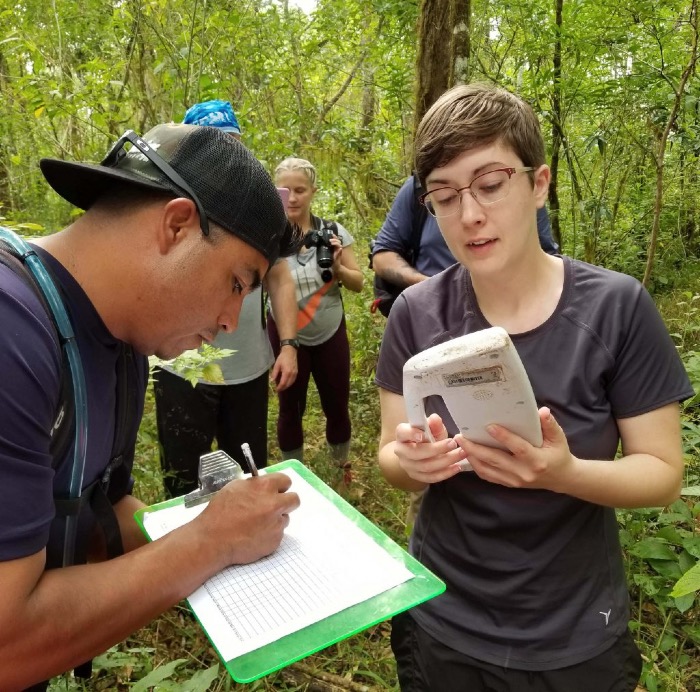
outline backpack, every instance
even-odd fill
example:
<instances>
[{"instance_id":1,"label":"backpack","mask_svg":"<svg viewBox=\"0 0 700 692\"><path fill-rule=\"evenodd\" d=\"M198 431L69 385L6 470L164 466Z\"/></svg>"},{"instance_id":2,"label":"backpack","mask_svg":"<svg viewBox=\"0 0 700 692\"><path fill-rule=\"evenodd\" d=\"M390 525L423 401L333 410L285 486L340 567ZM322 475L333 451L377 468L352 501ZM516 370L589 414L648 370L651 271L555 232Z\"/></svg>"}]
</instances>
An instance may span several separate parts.
<instances>
[{"instance_id":1,"label":"backpack","mask_svg":"<svg viewBox=\"0 0 700 692\"><path fill-rule=\"evenodd\" d=\"M127 450L129 413L137 389L133 379L135 370L133 349L125 344L121 348L117 368L117 416L111 458L102 476L85 488L81 488L86 457L88 423L85 379L74 332L60 292L48 268L33 249L21 238L8 229L0 227L0 263L9 268L31 288L40 301L51 321L57 346L61 352L61 365L59 402L51 431L50 452L53 459L52 466L55 471L73 448L73 456L69 487L56 491L54 495L56 515L65 519L65 531L61 546L47 546L46 569L85 563L87 558L87 545L76 543L78 517L83 508L90 506L103 531L108 559L124 554L118 522L112 505L128 492L133 458ZM85 678L91 675L91 660L75 668L76 676ZM45 690L48 683L39 683L30 690Z\"/></svg>"},{"instance_id":2,"label":"backpack","mask_svg":"<svg viewBox=\"0 0 700 692\"><path fill-rule=\"evenodd\" d=\"M423 229L427 215L427 209L419 201L419 197L423 194L424 190L417 175L413 172L413 191L411 211L412 222L409 246L405 254L400 255L414 268L417 261ZM373 282L374 299L369 309L373 313L379 312L387 318L391 308L396 299L404 289L380 277L375 272ZM369 268L373 268L372 258L375 244L374 238L370 241Z\"/></svg>"}]
</instances>

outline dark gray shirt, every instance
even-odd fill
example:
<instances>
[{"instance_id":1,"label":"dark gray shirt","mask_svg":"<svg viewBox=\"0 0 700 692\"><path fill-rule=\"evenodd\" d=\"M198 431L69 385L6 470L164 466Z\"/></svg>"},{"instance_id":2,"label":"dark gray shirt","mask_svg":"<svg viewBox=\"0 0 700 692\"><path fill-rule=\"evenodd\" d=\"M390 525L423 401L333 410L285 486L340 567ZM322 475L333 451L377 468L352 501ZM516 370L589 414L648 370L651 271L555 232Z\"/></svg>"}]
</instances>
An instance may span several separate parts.
<instances>
[{"instance_id":1,"label":"dark gray shirt","mask_svg":"<svg viewBox=\"0 0 700 692\"><path fill-rule=\"evenodd\" d=\"M428 487L410 544L412 554L447 582L447 593L412 610L413 617L438 640L470 656L500 666L528 670L556 669L588 660L609 648L628 626L629 605L614 510L546 490L513 489L483 481L474 473L464 473ZM616 419L639 415L693 395L693 390L665 326L648 293L634 278L564 257L565 277L561 300L551 317L533 331L511 336L530 379L539 406L549 406L567 436L572 453L580 458L613 460L620 442ZM430 346L491 326L480 312L467 270L458 264L403 292L392 309L382 343L375 383L390 391L402 394L402 368L407 359ZM440 398L430 397L425 410L441 414L451 434L458 432Z\"/></svg>"}]
</instances>

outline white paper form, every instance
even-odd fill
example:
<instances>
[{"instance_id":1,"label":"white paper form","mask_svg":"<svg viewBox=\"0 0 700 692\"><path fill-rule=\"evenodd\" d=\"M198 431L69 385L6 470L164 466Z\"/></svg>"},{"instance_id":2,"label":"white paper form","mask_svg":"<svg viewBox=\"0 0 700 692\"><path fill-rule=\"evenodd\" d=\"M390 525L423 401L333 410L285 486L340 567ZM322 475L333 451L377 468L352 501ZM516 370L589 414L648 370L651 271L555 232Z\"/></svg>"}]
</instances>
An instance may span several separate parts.
<instances>
[{"instance_id":1,"label":"white paper form","mask_svg":"<svg viewBox=\"0 0 700 692\"><path fill-rule=\"evenodd\" d=\"M283 470L293 480L291 489L300 495L300 507L289 516L291 520L281 544L275 553L252 564L231 566L210 579L187 599L224 660L231 660L385 591L410 579L413 575L400 561L392 557L348 517L293 470ZM182 504L144 515L144 526L153 540L196 517L206 505L185 508Z\"/></svg>"}]
</instances>

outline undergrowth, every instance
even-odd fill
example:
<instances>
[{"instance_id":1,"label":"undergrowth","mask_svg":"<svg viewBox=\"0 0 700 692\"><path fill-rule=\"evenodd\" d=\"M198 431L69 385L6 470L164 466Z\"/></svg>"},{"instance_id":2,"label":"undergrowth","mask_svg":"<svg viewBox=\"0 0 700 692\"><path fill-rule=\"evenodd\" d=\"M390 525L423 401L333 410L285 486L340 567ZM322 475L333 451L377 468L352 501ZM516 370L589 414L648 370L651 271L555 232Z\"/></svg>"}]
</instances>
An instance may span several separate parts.
<instances>
[{"instance_id":1,"label":"undergrowth","mask_svg":"<svg viewBox=\"0 0 700 692\"><path fill-rule=\"evenodd\" d=\"M275 690L340 691L398 690L394 664L389 645L389 623L382 623L248 685L238 685L229 676L184 602L94 660L93 676L84 686L68 675L53 681L51 690L156 690L179 692L232 690L269 691ZM683 408L684 449L687 461L683 497L665 509L620 510L618 514L632 604L631 627L644 656L644 668L640 685L649 692L700 692L700 630L696 593L676 599L669 594L678 578L700 559L700 421L697 396ZM355 489L352 500L355 507L403 546L408 541L404 516L408 505L404 494L389 487L381 477L375 462L379 427L378 396L372 378L384 323L381 317L369 315L366 296L350 296L346 301L353 356L351 415L353 423L352 457ZM665 295L658 301L697 391L700 391L700 299L696 290ZM138 494L149 504L163 498L152 397L149 391L144 419L140 431L136 474ZM306 463L326 482L334 480L325 449L323 416L312 384L305 421ZM276 397L272 391L269 420L270 464L280 458L275 439Z\"/></svg>"}]
</instances>

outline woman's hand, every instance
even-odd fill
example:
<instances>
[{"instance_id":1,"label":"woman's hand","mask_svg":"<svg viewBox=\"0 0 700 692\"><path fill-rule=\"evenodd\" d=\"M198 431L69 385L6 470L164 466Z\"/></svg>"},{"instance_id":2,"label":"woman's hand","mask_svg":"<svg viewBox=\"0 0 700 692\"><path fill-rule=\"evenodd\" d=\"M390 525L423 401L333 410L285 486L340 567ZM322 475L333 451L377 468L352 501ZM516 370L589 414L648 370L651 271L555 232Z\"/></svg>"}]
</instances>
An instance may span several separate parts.
<instances>
[{"instance_id":1,"label":"woman's hand","mask_svg":"<svg viewBox=\"0 0 700 692\"><path fill-rule=\"evenodd\" d=\"M573 469L575 461L570 451L565 434L548 409L544 407L539 410L543 441L542 447L535 447L519 436L502 426L490 425L487 430L491 436L509 451L506 451L474 443L459 434L453 439L463 452L474 470L482 479L508 487L549 489L555 490L562 485L562 481Z\"/></svg>"},{"instance_id":2,"label":"woman's hand","mask_svg":"<svg viewBox=\"0 0 700 692\"><path fill-rule=\"evenodd\" d=\"M332 246L333 258L332 269L334 276L337 276L339 269L341 265L341 259L343 252L342 242L338 236L332 235L330 242Z\"/></svg>"},{"instance_id":3,"label":"woman's hand","mask_svg":"<svg viewBox=\"0 0 700 692\"><path fill-rule=\"evenodd\" d=\"M434 441L430 441L429 437L425 432L406 423L401 423L396 427L394 451L401 468L410 478L421 483L428 484L436 483L452 477L462 470L460 463L465 460L466 454L448 434L440 416L433 414L428 418L428 425Z\"/></svg>"}]
</instances>

